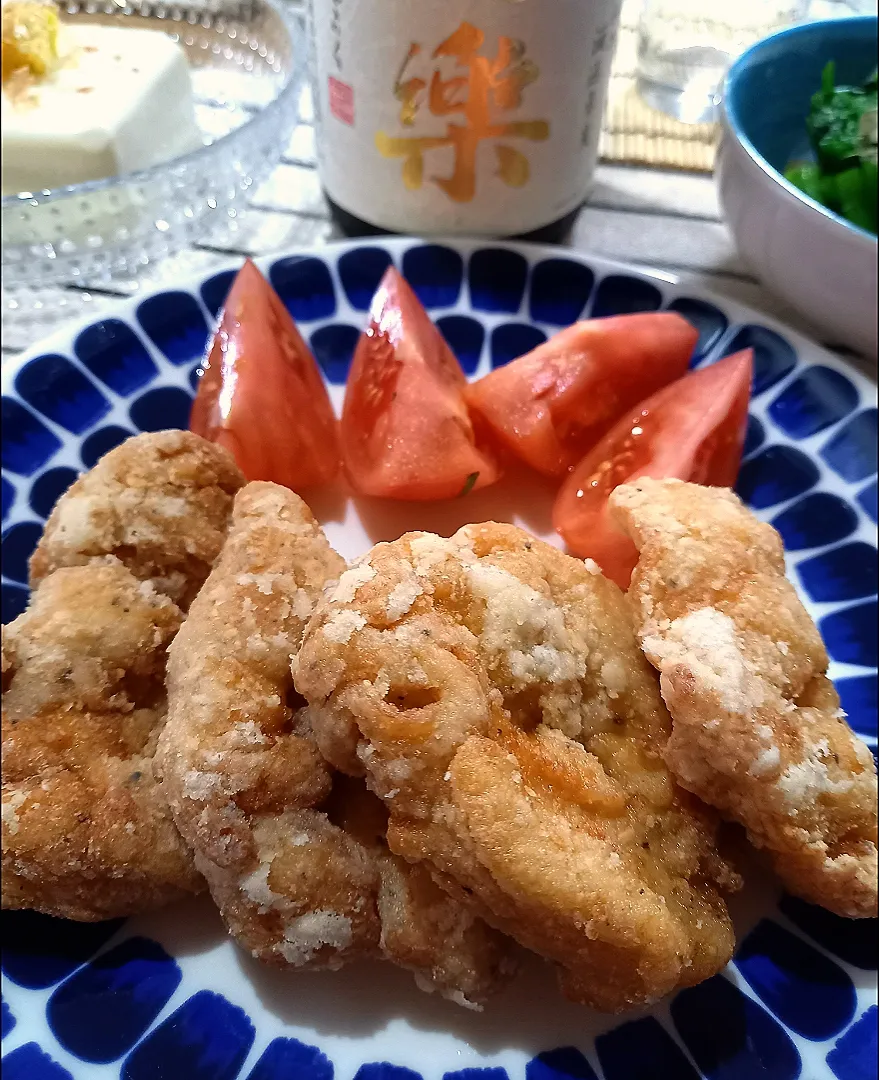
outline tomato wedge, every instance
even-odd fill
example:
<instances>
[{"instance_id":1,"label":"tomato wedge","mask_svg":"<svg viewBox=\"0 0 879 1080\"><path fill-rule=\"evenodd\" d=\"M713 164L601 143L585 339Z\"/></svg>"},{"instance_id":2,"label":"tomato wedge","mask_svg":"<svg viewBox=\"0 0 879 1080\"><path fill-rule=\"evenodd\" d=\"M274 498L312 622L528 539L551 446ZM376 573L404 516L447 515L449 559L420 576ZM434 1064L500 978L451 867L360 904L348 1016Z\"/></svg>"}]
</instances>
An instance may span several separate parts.
<instances>
[{"instance_id":1,"label":"tomato wedge","mask_svg":"<svg viewBox=\"0 0 879 1080\"><path fill-rule=\"evenodd\" d=\"M613 524L607 507L609 493L620 484L643 477L679 479L705 485L731 487L736 480L746 432L752 370L752 352L749 348L682 377L629 411L576 467L560 489L553 510L553 523L573 554L594 559L606 576L626 590L638 556L633 543Z\"/></svg>"},{"instance_id":2,"label":"tomato wedge","mask_svg":"<svg viewBox=\"0 0 879 1080\"><path fill-rule=\"evenodd\" d=\"M362 494L406 500L435 500L457 496L492 483L501 475L494 461L477 446L476 435L464 399L466 379L457 360L404 278L391 266L384 275L371 305L369 322L358 342L348 379L341 423L343 463L353 486Z\"/></svg>"},{"instance_id":3,"label":"tomato wedge","mask_svg":"<svg viewBox=\"0 0 879 1080\"><path fill-rule=\"evenodd\" d=\"M499 442L538 471L551 477L569 471L628 409L685 373L699 333L681 316L672 312L654 312L595 319L575 323L521 358L495 370L467 388L466 397L471 409L482 417Z\"/></svg>"},{"instance_id":4,"label":"tomato wedge","mask_svg":"<svg viewBox=\"0 0 879 1080\"><path fill-rule=\"evenodd\" d=\"M331 481L338 472L340 461L338 426L320 369L279 296L251 260L247 259L233 282L209 348L190 417L190 431L228 448L247 479L272 481L298 492Z\"/></svg>"}]
</instances>

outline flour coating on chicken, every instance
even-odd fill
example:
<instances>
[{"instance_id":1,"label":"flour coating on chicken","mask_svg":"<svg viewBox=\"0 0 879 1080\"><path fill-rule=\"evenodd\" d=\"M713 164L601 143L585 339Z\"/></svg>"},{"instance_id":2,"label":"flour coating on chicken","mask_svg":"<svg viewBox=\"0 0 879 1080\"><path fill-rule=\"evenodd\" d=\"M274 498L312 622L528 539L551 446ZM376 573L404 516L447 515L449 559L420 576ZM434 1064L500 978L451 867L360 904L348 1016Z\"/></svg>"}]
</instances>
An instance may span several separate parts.
<instances>
[{"instance_id":1,"label":"flour coating on chicken","mask_svg":"<svg viewBox=\"0 0 879 1080\"><path fill-rule=\"evenodd\" d=\"M175 818L233 936L255 956L267 962L299 968L335 968L357 957L384 956L416 971L434 987L479 1003L505 974L502 939L450 899L424 874L392 856L384 844L385 810L362 783L332 777L312 738L309 711L294 690L291 670L308 616L326 585L341 575L336 591L352 588L352 573L329 545L306 505L292 492L272 484L251 482L236 497L231 528L221 555L172 647L168 677L170 716L161 740L160 759Z\"/></svg>"},{"instance_id":2,"label":"flour coating on chicken","mask_svg":"<svg viewBox=\"0 0 879 1080\"><path fill-rule=\"evenodd\" d=\"M738 881L715 851L713 814L676 786L660 754L671 727L654 675L638 650L624 598L616 587L579 562L513 527L490 524L467 526L450 539L415 533L375 547L322 603L307 630L296 668L296 688L308 699L317 742L337 767L366 778L389 812L388 841L393 851L422 867L449 892L495 926L560 965L563 989L572 998L609 1011L647 1002L716 973L730 957L734 938L717 882L734 888Z\"/></svg>"},{"instance_id":3,"label":"flour coating on chicken","mask_svg":"<svg viewBox=\"0 0 879 1080\"><path fill-rule=\"evenodd\" d=\"M152 765L156 741L165 717L164 674L167 648L183 618L177 606L146 582L139 582L112 557L100 563L54 571L38 586L26 611L3 630L2 795L2 908L28 908L64 918L88 921L138 913L201 890L203 883L174 825Z\"/></svg>"},{"instance_id":4,"label":"flour coating on chicken","mask_svg":"<svg viewBox=\"0 0 879 1080\"><path fill-rule=\"evenodd\" d=\"M877 916L877 780L872 754L846 723L835 689L826 676L828 657L819 633L785 574L782 541L773 527L759 522L732 492L673 481L643 480L618 488L611 497L611 510L639 548L640 556L629 591L644 652L660 673L662 692L673 719L673 731L664 756L682 784L746 827L753 843L769 850L779 874L790 891L846 917Z\"/></svg>"},{"instance_id":5,"label":"flour coating on chicken","mask_svg":"<svg viewBox=\"0 0 879 1080\"><path fill-rule=\"evenodd\" d=\"M60 499L50 516L30 564L31 585L35 585L56 568L83 564L114 554L138 579L151 581L158 590L186 609L208 574L222 544L235 493L245 481L228 451L185 431L171 430L134 436L105 455L91 470L83 474Z\"/></svg>"}]
</instances>

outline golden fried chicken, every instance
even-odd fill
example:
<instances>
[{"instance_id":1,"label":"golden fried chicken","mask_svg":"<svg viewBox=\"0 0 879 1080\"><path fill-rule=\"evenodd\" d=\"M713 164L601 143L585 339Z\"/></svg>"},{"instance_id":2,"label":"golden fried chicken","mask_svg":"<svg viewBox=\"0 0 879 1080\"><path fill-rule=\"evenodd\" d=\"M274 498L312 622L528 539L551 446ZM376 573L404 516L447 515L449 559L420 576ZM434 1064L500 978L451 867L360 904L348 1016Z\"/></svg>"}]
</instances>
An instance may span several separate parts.
<instances>
[{"instance_id":1,"label":"golden fried chicken","mask_svg":"<svg viewBox=\"0 0 879 1080\"><path fill-rule=\"evenodd\" d=\"M302 967L336 967L355 957L384 955L418 972L431 986L463 1001L478 1002L491 991L502 973L504 952L499 937L444 894L423 871L413 870L389 853L383 841L386 814L380 802L364 788L342 777L334 784L310 734L308 711L294 689L291 668L307 620L326 582L339 576L345 563L330 547L306 505L291 490L255 481L237 495L229 535L219 559L171 649L168 678L170 717L161 739L160 761L173 812L233 936L255 956L272 963Z\"/></svg>"},{"instance_id":2,"label":"golden fried chicken","mask_svg":"<svg viewBox=\"0 0 879 1080\"><path fill-rule=\"evenodd\" d=\"M2 795L2 908L30 908L61 917L87 921L137 913L200 890L204 886L176 829L151 767L156 741L164 717L166 649L183 619L179 608L147 582L139 582L113 558L89 566L61 569L49 575L35 591L28 609L3 631Z\"/></svg>"},{"instance_id":3,"label":"golden fried chicken","mask_svg":"<svg viewBox=\"0 0 879 1080\"><path fill-rule=\"evenodd\" d=\"M296 688L307 698L318 743L338 768L364 774L389 811L388 842L393 851L427 870L443 887L500 930L560 965L563 991L574 999L611 1012L653 1000L680 986L693 985L722 969L733 949L733 933L717 884L735 887L738 881L714 850L714 815L674 784L660 754L672 727L653 673L638 649L624 596L592 568L508 525L467 526L450 539L416 533L377 547L343 574L311 620L296 665Z\"/></svg>"},{"instance_id":4,"label":"golden fried chicken","mask_svg":"<svg viewBox=\"0 0 879 1080\"><path fill-rule=\"evenodd\" d=\"M612 511L641 552L629 591L644 652L661 674L661 689L674 725L663 756L681 783L746 828L754 845L768 849L781 879L792 892L843 916L875 917L877 913L877 780L873 756L847 725L835 689L826 676L828 658L819 633L786 577L781 538L772 527L757 520L731 491L670 481L643 480L617 488L611 498Z\"/></svg>"},{"instance_id":5,"label":"golden fried chicken","mask_svg":"<svg viewBox=\"0 0 879 1080\"><path fill-rule=\"evenodd\" d=\"M245 481L228 451L185 431L171 430L134 436L104 456L90 471L82 475L61 498L51 514L30 564L31 585L36 585L58 567L80 565L109 554L114 555L140 580L150 580L158 590L186 609L208 574L222 544L234 495Z\"/></svg>"}]
</instances>

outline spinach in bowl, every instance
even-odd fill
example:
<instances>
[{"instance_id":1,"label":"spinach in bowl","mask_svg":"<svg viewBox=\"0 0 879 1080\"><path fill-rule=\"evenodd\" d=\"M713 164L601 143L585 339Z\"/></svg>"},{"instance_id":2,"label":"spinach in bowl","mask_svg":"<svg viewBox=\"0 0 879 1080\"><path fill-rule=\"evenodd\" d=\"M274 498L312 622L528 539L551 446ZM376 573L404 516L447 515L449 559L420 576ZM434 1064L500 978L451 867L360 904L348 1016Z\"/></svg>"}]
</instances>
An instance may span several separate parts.
<instances>
[{"instance_id":1,"label":"spinach in bowl","mask_svg":"<svg viewBox=\"0 0 879 1080\"><path fill-rule=\"evenodd\" d=\"M831 61L823 69L821 89L813 95L806 126L815 160L790 164L785 170L785 177L807 195L856 225L875 234L877 230L877 91L877 75L875 71L861 87L835 86L835 64Z\"/></svg>"}]
</instances>

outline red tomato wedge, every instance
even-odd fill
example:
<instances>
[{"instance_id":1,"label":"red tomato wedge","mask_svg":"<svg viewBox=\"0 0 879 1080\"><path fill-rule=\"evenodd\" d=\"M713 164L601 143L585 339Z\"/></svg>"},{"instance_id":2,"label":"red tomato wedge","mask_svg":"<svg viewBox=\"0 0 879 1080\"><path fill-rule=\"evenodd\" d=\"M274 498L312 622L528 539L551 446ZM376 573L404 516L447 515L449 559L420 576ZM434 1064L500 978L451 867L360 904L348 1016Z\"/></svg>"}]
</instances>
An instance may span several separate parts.
<instances>
[{"instance_id":1,"label":"red tomato wedge","mask_svg":"<svg viewBox=\"0 0 879 1080\"><path fill-rule=\"evenodd\" d=\"M674 478L710 486L731 487L736 480L745 439L752 372L752 352L749 348L687 375L647 399L626 414L590 453L583 458L563 484L553 508L553 523L573 554L594 559L605 575L626 590L637 559L636 548L611 519L607 504L610 492L620 484L643 477Z\"/></svg>"},{"instance_id":2,"label":"red tomato wedge","mask_svg":"<svg viewBox=\"0 0 879 1080\"><path fill-rule=\"evenodd\" d=\"M299 492L332 481L340 465L338 425L319 367L279 296L249 258L233 281L209 349L190 417L190 431L227 447L248 480L273 481Z\"/></svg>"},{"instance_id":3,"label":"red tomato wedge","mask_svg":"<svg viewBox=\"0 0 879 1080\"><path fill-rule=\"evenodd\" d=\"M541 473L552 476L567 472L600 440L625 411L685 373L699 333L680 315L670 312L654 312L595 319L575 323L521 358L495 370L467 388L466 395L471 409L482 417L500 443Z\"/></svg>"},{"instance_id":4,"label":"red tomato wedge","mask_svg":"<svg viewBox=\"0 0 879 1080\"><path fill-rule=\"evenodd\" d=\"M476 436L464 398L466 378L451 350L402 276L392 267L385 273L370 307L370 320L357 345L347 384L341 426L343 461L351 483L362 494L406 500L435 500L453 497L491 484L501 475L494 461L477 446Z\"/></svg>"}]
</instances>

